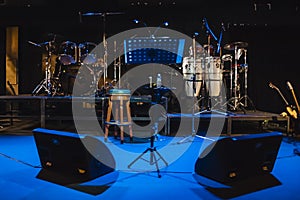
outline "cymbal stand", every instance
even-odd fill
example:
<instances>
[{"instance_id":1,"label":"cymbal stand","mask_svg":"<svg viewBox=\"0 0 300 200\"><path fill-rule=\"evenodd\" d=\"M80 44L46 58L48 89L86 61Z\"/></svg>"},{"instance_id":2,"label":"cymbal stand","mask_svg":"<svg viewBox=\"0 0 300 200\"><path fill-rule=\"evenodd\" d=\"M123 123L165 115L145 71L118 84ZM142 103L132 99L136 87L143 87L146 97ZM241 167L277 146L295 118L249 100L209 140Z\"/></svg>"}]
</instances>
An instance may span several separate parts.
<instances>
[{"instance_id":1,"label":"cymbal stand","mask_svg":"<svg viewBox=\"0 0 300 200\"><path fill-rule=\"evenodd\" d=\"M231 98L233 94L233 74L234 74L232 66L232 60L230 60L230 73L229 71L230 75L230 84L229 95L230 93L229 98Z\"/></svg>"},{"instance_id":2,"label":"cymbal stand","mask_svg":"<svg viewBox=\"0 0 300 200\"><path fill-rule=\"evenodd\" d=\"M238 66L237 61L239 57L238 52L237 46L235 46L234 51L235 57L234 72L233 89L233 97L230 98L227 102L230 107L235 111L239 108L240 108L245 114L246 112L245 108L248 107L248 101L246 100L250 100L249 101L255 110L255 108L254 104L252 101L248 96L247 89L248 91L248 73L247 54L247 50L245 49L239 49L242 50L244 53L244 65L243 63L244 71L244 94L241 98L240 84L238 82L238 75L237 77L238 69L237 71ZM233 105L229 103L232 101L233 101ZM242 101L244 98L244 103L242 103ZM231 74L231 79L232 77L232 72Z\"/></svg>"},{"instance_id":3,"label":"cymbal stand","mask_svg":"<svg viewBox=\"0 0 300 200\"><path fill-rule=\"evenodd\" d=\"M248 71L247 56L247 51L248 50L244 49L244 79L245 77L244 84L244 96L247 97L248 97L248 92L247 94L248 86ZM244 106L245 107L249 106L247 104L247 100L245 97Z\"/></svg>"},{"instance_id":4,"label":"cymbal stand","mask_svg":"<svg viewBox=\"0 0 300 200\"><path fill-rule=\"evenodd\" d=\"M117 82L117 67L116 52L116 41L114 41L114 65L113 63L114 68L113 66L114 72L113 70L114 74L113 72L113 78L112 82L115 83Z\"/></svg>"},{"instance_id":5,"label":"cymbal stand","mask_svg":"<svg viewBox=\"0 0 300 200\"><path fill-rule=\"evenodd\" d=\"M243 49L244 53L244 67L243 65L244 69L244 95L241 97L239 97L238 102L238 106L241 105L242 107L242 109L245 113L245 109L243 108L247 108L249 105L248 106L248 101L246 100L249 100L249 102L254 110L256 110L255 106L252 100L249 98L248 93L248 71L247 54L247 50L245 49ZM242 101L244 98L244 103L242 103Z\"/></svg>"},{"instance_id":6,"label":"cymbal stand","mask_svg":"<svg viewBox=\"0 0 300 200\"><path fill-rule=\"evenodd\" d=\"M56 93L52 94L51 73L51 63L52 51L51 53L52 47L52 41L50 42L48 42L48 44L46 48L47 49L47 53L45 65L46 65L45 72L45 77L35 88L32 93L32 95L37 95L42 90L40 89L44 89L48 96L56 95L54 94Z\"/></svg>"},{"instance_id":7,"label":"cymbal stand","mask_svg":"<svg viewBox=\"0 0 300 200\"><path fill-rule=\"evenodd\" d=\"M104 13L102 14L103 22L103 41L104 53L103 57L104 63L104 76L103 81L104 79L104 84L105 86L107 75L107 66L108 68L107 59L108 58L107 55L108 57L107 52L107 48L106 33L106 13Z\"/></svg>"},{"instance_id":8,"label":"cymbal stand","mask_svg":"<svg viewBox=\"0 0 300 200\"><path fill-rule=\"evenodd\" d=\"M121 88L121 56L119 56L118 59L118 65L117 63L118 67L118 79L119 77L118 82L118 87Z\"/></svg>"},{"instance_id":9,"label":"cymbal stand","mask_svg":"<svg viewBox=\"0 0 300 200\"><path fill-rule=\"evenodd\" d=\"M236 44L234 47L234 71L232 70L232 66L230 66L230 95L231 97L227 102L231 109L235 111L238 109L240 96L240 91L238 83L238 47ZM232 102L233 100L233 105L229 102ZM234 74L234 78L233 76Z\"/></svg>"},{"instance_id":10,"label":"cymbal stand","mask_svg":"<svg viewBox=\"0 0 300 200\"><path fill-rule=\"evenodd\" d=\"M117 70L118 72L118 88L121 88L121 58L119 55L118 59L116 58L117 52L116 40L115 42L114 40L114 54L115 52L114 59L114 77L113 82L117 82Z\"/></svg>"},{"instance_id":11,"label":"cymbal stand","mask_svg":"<svg viewBox=\"0 0 300 200\"><path fill-rule=\"evenodd\" d=\"M237 107L238 96L237 92L239 91L237 91L238 87L238 62L237 63L238 59L238 49L236 45L234 48L235 59L234 70L234 111Z\"/></svg>"}]
</instances>

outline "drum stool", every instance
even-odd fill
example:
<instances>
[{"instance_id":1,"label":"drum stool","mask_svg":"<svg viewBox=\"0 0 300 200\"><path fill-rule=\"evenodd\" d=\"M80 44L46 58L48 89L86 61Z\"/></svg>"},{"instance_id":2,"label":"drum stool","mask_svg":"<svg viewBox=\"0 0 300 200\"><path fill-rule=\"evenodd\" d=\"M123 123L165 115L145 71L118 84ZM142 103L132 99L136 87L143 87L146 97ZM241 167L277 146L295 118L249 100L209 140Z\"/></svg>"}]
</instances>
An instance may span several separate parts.
<instances>
[{"instance_id":1,"label":"drum stool","mask_svg":"<svg viewBox=\"0 0 300 200\"><path fill-rule=\"evenodd\" d=\"M121 144L125 143L124 142L124 126L128 126L129 128L130 141L132 142L133 138L132 129L132 122L130 106L130 90L126 89L111 89L108 91L109 99L108 104L107 115L105 123L105 135L104 140L106 143L107 139L109 130L109 126L112 125L119 126L120 128L120 136ZM126 106L126 112L127 116L126 118L127 120L124 119L124 103ZM117 132L115 128L114 136L117 137ZM113 112L114 116L114 118L112 121L111 116Z\"/></svg>"}]
</instances>

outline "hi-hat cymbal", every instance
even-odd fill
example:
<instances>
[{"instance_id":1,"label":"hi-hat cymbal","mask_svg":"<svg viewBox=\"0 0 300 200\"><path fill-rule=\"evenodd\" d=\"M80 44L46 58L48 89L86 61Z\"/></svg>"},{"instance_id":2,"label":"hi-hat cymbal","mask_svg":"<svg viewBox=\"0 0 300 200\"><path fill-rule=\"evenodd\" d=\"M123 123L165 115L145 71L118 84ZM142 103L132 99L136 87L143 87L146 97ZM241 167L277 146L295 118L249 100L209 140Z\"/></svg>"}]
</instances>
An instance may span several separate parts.
<instances>
[{"instance_id":1,"label":"hi-hat cymbal","mask_svg":"<svg viewBox=\"0 0 300 200\"><path fill-rule=\"evenodd\" d=\"M224 48L226 50L235 50L235 48L239 49L240 48L245 48L249 45L248 44L247 42L235 42L228 44L224 45L223 49Z\"/></svg>"}]
</instances>

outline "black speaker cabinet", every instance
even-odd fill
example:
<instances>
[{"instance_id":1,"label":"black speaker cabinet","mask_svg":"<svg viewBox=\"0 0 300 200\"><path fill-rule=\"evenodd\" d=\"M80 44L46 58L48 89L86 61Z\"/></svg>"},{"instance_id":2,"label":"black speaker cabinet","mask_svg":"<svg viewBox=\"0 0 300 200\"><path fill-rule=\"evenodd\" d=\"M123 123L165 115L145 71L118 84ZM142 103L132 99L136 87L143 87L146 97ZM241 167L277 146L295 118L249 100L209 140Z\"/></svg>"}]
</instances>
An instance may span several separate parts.
<instances>
[{"instance_id":1,"label":"black speaker cabinet","mask_svg":"<svg viewBox=\"0 0 300 200\"><path fill-rule=\"evenodd\" d=\"M209 145L202 151L195 164L195 173L220 182L227 183L251 177L272 172L282 139L282 133L276 132L270 132L266 133L252 134L242 136L230 137L224 137ZM201 155L207 155L202 157Z\"/></svg>"},{"instance_id":2,"label":"black speaker cabinet","mask_svg":"<svg viewBox=\"0 0 300 200\"><path fill-rule=\"evenodd\" d=\"M108 173L114 171L115 163L113 156L107 147L100 141L94 137L72 133L39 128L33 130L34 137L40 160L43 169L44 169L52 174L54 173L58 176L65 177L77 181L87 181ZM89 145L91 152L88 151L83 144L82 141ZM92 156L96 154L96 157ZM103 163L109 163L106 165Z\"/></svg>"}]
</instances>

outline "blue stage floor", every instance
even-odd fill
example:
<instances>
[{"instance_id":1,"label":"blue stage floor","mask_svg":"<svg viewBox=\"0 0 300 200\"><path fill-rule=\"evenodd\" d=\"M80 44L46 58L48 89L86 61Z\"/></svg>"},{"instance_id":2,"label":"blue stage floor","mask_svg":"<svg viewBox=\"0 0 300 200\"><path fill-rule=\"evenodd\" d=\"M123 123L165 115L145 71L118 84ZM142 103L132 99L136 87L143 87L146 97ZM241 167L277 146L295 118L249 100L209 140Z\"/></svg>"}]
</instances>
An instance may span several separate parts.
<instances>
[{"instance_id":1,"label":"blue stage floor","mask_svg":"<svg viewBox=\"0 0 300 200\"><path fill-rule=\"evenodd\" d=\"M41 166L35 142L33 135L8 135L2 134L0 137L0 164L1 168L0 173L0 193L1 199L68 199L72 200L79 199L166 199L300 199L299 193L300 177L300 157L294 154L293 151L297 146L296 138L288 138L284 136L278 154L272 173L254 178L254 177L244 180L233 186L228 186L198 175L194 173L194 166L199 154L199 148L203 142L203 138L195 137L193 141L189 141L182 143L177 143L183 139L183 137L177 137L159 136L155 142L155 145L164 158L169 162L169 166L164 166L164 163L160 162L161 172L162 177L158 178L154 165L152 171L142 160L138 160L129 170L127 166L135 157L149 147L149 142L131 143L125 143L121 145L118 140L111 138L107 146L112 146L136 153L131 156L124 158L120 157L116 158L117 164L116 170L112 172L89 181L78 184L62 185L41 179L37 177L41 170ZM183 154L176 159L172 157L174 152L182 148L186 148ZM162 148L167 145L169 146L168 152Z\"/></svg>"}]
</instances>

